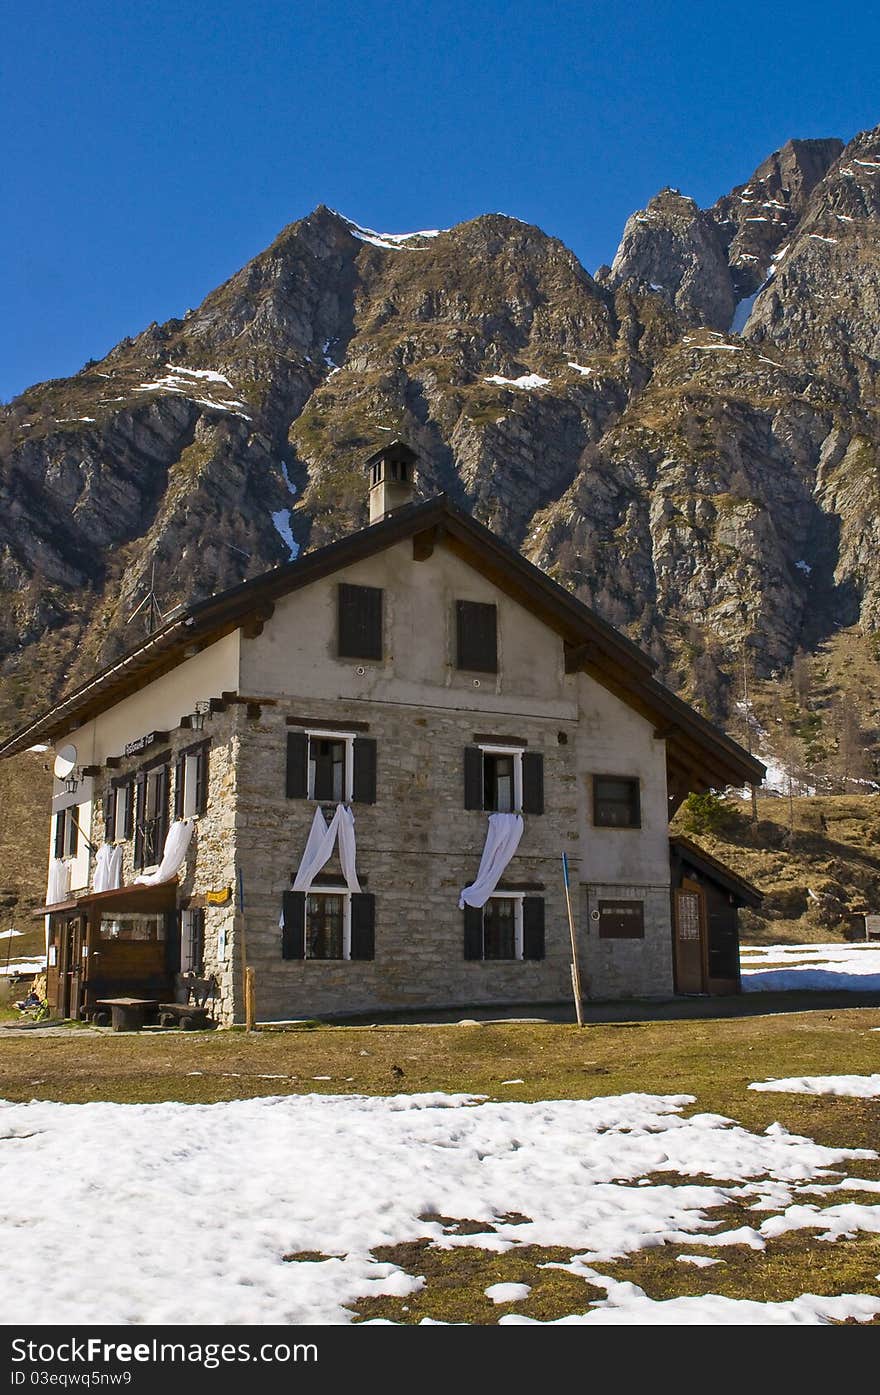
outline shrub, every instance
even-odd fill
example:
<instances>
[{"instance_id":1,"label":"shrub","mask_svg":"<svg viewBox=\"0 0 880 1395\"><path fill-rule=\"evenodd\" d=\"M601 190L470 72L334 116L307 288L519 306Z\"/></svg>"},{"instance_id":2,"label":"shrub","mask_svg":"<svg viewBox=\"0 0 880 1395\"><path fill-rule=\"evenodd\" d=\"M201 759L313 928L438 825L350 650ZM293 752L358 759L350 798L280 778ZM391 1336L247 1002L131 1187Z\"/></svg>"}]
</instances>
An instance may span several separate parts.
<instances>
[{"instance_id":1,"label":"shrub","mask_svg":"<svg viewBox=\"0 0 880 1395\"><path fill-rule=\"evenodd\" d=\"M703 793L691 792L684 801L680 814L680 822L685 831L697 834L718 834L732 827L737 820L737 815L722 798L711 791Z\"/></svg>"}]
</instances>

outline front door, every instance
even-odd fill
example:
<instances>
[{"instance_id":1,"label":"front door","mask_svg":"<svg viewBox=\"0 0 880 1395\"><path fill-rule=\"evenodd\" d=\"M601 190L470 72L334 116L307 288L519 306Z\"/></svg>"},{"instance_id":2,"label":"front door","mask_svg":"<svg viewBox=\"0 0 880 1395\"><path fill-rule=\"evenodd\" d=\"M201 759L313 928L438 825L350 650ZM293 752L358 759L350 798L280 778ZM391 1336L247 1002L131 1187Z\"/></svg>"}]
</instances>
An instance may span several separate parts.
<instances>
[{"instance_id":1,"label":"front door","mask_svg":"<svg viewBox=\"0 0 880 1395\"><path fill-rule=\"evenodd\" d=\"M675 896L676 987L679 994L699 994L705 992L704 962L705 928L706 919L704 894L698 884L685 879Z\"/></svg>"},{"instance_id":2,"label":"front door","mask_svg":"<svg viewBox=\"0 0 880 1395\"><path fill-rule=\"evenodd\" d=\"M83 951L86 943L85 928L85 918L80 915L68 921L69 962L67 1016L75 1020L79 1018L82 996L85 963L83 957Z\"/></svg>"}]
</instances>

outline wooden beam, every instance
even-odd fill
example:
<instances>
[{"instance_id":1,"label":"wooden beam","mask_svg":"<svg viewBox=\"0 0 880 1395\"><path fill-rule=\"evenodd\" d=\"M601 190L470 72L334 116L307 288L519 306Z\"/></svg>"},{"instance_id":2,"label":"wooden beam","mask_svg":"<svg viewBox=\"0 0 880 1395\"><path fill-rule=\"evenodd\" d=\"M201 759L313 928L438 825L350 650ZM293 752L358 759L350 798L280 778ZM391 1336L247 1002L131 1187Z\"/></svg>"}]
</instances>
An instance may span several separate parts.
<instances>
[{"instance_id":1,"label":"wooden beam","mask_svg":"<svg viewBox=\"0 0 880 1395\"><path fill-rule=\"evenodd\" d=\"M270 602L265 604L254 610L253 614L246 619L241 628L243 637L247 639L255 639L262 634L265 623L272 618L275 608L274 604Z\"/></svg>"},{"instance_id":2,"label":"wooden beam","mask_svg":"<svg viewBox=\"0 0 880 1395\"><path fill-rule=\"evenodd\" d=\"M370 723L362 721L337 721L317 717L287 716L286 721L287 726L345 732L354 731L369 731Z\"/></svg>"},{"instance_id":3,"label":"wooden beam","mask_svg":"<svg viewBox=\"0 0 880 1395\"><path fill-rule=\"evenodd\" d=\"M427 560L433 555L434 548L445 537L445 528L439 524L413 534L412 543L413 560L419 562Z\"/></svg>"}]
</instances>

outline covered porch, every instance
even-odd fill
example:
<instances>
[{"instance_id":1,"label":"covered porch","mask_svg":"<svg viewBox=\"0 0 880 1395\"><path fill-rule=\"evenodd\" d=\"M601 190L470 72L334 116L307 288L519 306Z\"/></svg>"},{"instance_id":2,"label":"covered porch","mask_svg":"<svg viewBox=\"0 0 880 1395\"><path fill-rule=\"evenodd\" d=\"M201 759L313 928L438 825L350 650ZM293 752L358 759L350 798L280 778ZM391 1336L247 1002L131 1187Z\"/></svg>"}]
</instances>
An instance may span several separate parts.
<instances>
[{"instance_id":1,"label":"covered porch","mask_svg":"<svg viewBox=\"0 0 880 1395\"><path fill-rule=\"evenodd\" d=\"M47 996L52 1015L77 1020L91 1017L99 1001L120 997L154 999L159 1002L174 1000L175 974L180 970L180 940L177 911L177 880L153 886L135 885L81 896L42 907L39 913L48 915L47 948Z\"/></svg>"}]
</instances>

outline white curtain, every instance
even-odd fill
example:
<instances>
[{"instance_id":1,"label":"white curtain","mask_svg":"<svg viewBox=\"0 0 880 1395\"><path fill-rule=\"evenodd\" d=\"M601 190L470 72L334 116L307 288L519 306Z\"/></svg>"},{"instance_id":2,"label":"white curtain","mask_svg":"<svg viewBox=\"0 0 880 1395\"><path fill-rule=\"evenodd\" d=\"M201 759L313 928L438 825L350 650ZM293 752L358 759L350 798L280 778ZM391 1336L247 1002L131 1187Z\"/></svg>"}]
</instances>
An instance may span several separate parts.
<instances>
[{"instance_id":1,"label":"white curtain","mask_svg":"<svg viewBox=\"0 0 880 1395\"><path fill-rule=\"evenodd\" d=\"M70 894L70 865L59 858L53 858L50 863L46 904L51 905L66 901Z\"/></svg>"},{"instance_id":2,"label":"white curtain","mask_svg":"<svg viewBox=\"0 0 880 1395\"><path fill-rule=\"evenodd\" d=\"M155 885L171 880L177 873L184 862L193 832L193 823L178 820L172 823L166 838L162 859L156 871L148 875L142 875L134 879L134 884Z\"/></svg>"},{"instance_id":3,"label":"white curtain","mask_svg":"<svg viewBox=\"0 0 880 1395\"><path fill-rule=\"evenodd\" d=\"M95 869L93 889L96 893L120 888L122 884L122 847L104 843L98 851Z\"/></svg>"},{"instance_id":4,"label":"white curtain","mask_svg":"<svg viewBox=\"0 0 880 1395\"><path fill-rule=\"evenodd\" d=\"M332 819L328 825L320 806L316 807L312 824L303 855L293 883L293 890L308 893L315 878L332 855L338 836L340 862L346 884L350 891L357 892L361 890L356 873L356 845L353 814L345 805L338 804Z\"/></svg>"},{"instance_id":5,"label":"white curtain","mask_svg":"<svg viewBox=\"0 0 880 1395\"><path fill-rule=\"evenodd\" d=\"M524 828L522 815L506 813L494 813L489 815L487 835L477 876L474 882L461 891L458 908L463 909L466 904L480 909L490 897L519 844Z\"/></svg>"}]
</instances>

